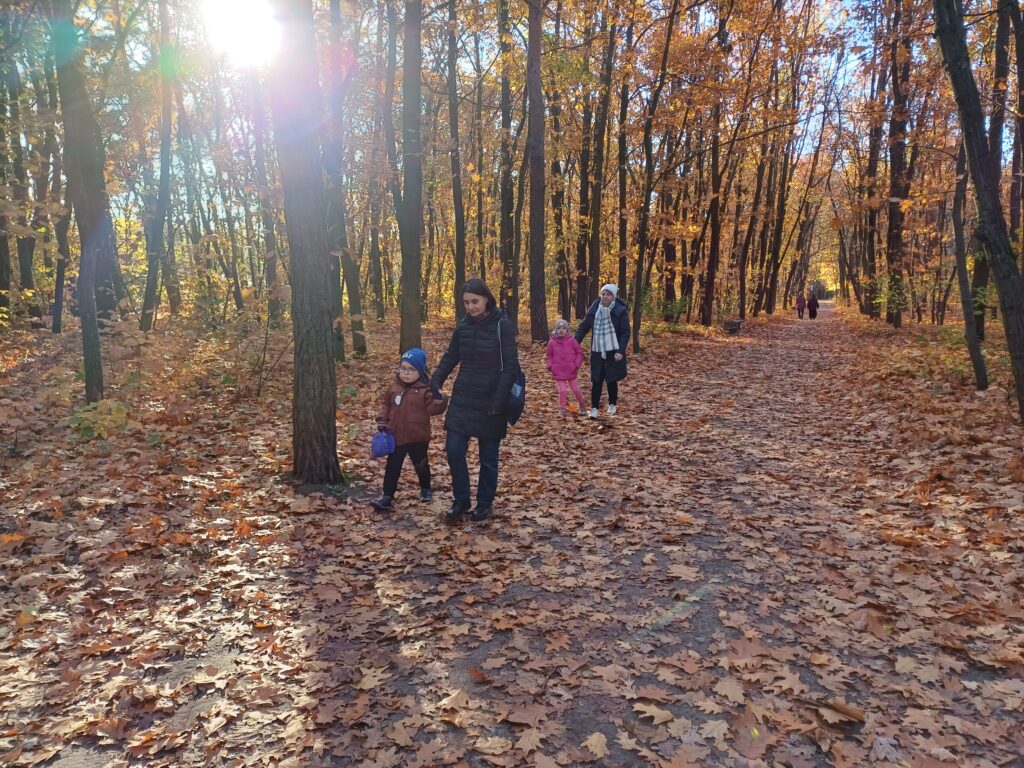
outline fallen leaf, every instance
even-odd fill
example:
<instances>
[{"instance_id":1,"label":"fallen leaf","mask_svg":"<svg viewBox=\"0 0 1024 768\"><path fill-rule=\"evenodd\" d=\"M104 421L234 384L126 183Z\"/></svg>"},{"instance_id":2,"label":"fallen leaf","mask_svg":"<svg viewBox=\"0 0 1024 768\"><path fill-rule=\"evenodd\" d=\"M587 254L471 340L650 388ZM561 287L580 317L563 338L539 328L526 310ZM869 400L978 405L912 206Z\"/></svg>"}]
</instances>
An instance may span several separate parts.
<instances>
[{"instance_id":1,"label":"fallen leaf","mask_svg":"<svg viewBox=\"0 0 1024 768\"><path fill-rule=\"evenodd\" d=\"M647 717L652 719L655 724L665 723L670 721L675 717L672 713L666 710L660 708L653 704L648 704L640 702L634 705L634 711L640 714L640 718Z\"/></svg>"},{"instance_id":2,"label":"fallen leaf","mask_svg":"<svg viewBox=\"0 0 1024 768\"><path fill-rule=\"evenodd\" d=\"M595 732L580 745L587 749L599 758L603 758L608 755L607 742L606 736L600 732Z\"/></svg>"}]
</instances>

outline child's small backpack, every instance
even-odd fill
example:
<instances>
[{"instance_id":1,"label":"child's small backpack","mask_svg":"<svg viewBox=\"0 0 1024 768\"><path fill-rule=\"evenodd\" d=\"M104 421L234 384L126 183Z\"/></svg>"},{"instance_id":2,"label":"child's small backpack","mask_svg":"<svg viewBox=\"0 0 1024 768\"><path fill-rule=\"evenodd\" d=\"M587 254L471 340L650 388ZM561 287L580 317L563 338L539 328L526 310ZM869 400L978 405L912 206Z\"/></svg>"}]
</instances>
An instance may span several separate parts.
<instances>
[{"instance_id":1,"label":"child's small backpack","mask_svg":"<svg viewBox=\"0 0 1024 768\"><path fill-rule=\"evenodd\" d=\"M394 435L389 431L379 431L372 437L371 446L371 458L377 458L386 457L394 452L396 447L396 443Z\"/></svg>"}]
</instances>

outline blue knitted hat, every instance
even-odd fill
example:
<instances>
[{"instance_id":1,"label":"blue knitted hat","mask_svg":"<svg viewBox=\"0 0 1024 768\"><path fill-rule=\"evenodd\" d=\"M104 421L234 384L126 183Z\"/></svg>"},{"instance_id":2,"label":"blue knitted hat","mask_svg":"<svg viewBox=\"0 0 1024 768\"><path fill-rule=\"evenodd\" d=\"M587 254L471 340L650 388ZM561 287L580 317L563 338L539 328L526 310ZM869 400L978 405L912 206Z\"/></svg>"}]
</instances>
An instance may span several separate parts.
<instances>
[{"instance_id":1,"label":"blue knitted hat","mask_svg":"<svg viewBox=\"0 0 1024 768\"><path fill-rule=\"evenodd\" d=\"M422 375L426 375L426 365L427 359L426 354L421 348L413 348L408 350L401 356L401 360L408 363L418 370Z\"/></svg>"}]
</instances>

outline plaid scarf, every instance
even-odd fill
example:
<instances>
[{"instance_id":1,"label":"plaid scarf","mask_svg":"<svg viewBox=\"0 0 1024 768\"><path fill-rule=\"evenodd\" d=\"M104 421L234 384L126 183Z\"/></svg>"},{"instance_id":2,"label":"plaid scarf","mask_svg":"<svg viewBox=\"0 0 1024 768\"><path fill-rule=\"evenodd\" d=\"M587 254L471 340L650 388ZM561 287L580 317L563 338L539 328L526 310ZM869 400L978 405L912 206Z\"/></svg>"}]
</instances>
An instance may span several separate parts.
<instances>
[{"instance_id":1,"label":"plaid scarf","mask_svg":"<svg viewBox=\"0 0 1024 768\"><path fill-rule=\"evenodd\" d=\"M618 351L618 343L611 317L611 305L605 306L599 303L594 320L591 350L601 353L602 358L606 358L606 353Z\"/></svg>"}]
</instances>

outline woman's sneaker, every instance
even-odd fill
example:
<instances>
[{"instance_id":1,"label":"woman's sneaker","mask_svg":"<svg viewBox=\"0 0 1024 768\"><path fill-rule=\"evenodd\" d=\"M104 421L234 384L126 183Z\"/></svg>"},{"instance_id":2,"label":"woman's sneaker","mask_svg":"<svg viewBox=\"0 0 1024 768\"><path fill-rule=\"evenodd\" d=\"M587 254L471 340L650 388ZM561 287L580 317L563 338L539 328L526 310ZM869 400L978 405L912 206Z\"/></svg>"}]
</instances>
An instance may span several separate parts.
<instances>
[{"instance_id":1,"label":"woman's sneaker","mask_svg":"<svg viewBox=\"0 0 1024 768\"><path fill-rule=\"evenodd\" d=\"M614 404L610 404L607 409L608 416L609 415L615 415L617 412L617 406Z\"/></svg>"},{"instance_id":2,"label":"woman's sneaker","mask_svg":"<svg viewBox=\"0 0 1024 768\"><path fill-rule=\"evenodd\" d=\"M389 496L383 496L378 499L373 500L368 503L378 512L390 512L394 510L393 499Z\"/></svg>"},{"instance_id":3,"label":"woman's sneaker","mask_svg":"<svg viewBox=\"0 0 1024 768\"><path fill-rule=\"evenodd\" d=\"M462 521L469 512L470 508L469 502L459 502L455 501L447 512L444 517L445 524L456 524Z\"/></svg>"},{"instance_id":4,"label":"woman's sneaker","mask_svg":"<svg viewBox=\"0 0 1024 768\"><path fill-rule=\"evenodd\" d=\"M598 417L598 409L596 408L591 408L589 411L589 418L595 421Z\"/></svg>"},{"instance_id":5,"label":"woman's sneaker","mask_svg":"<svg viewBox=\"0 0 1024 768\"><path fill-rule=\"evenodd\" d=\"M433 501L434 497L432 490L424 488L420 492L420 498L421 502L429 503Z\"/></svg>"},{"instance_id":6,"label":"woman's sneaker","mask_svg":"<svg viewBox=\"0 0 1024 768\"><path fill-rule=\"evenodd\" d=\"M474 522L481 522L490 518L493 514L493 508L490 504L485 507L478 505L472 512L470 518Z\"/></svg>"}]
</instances>

